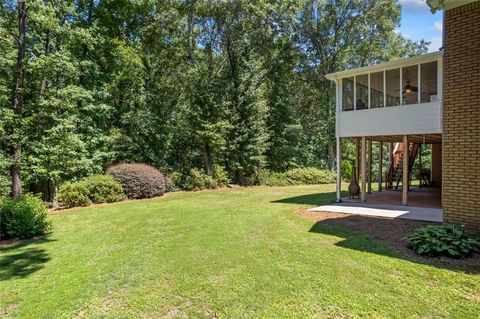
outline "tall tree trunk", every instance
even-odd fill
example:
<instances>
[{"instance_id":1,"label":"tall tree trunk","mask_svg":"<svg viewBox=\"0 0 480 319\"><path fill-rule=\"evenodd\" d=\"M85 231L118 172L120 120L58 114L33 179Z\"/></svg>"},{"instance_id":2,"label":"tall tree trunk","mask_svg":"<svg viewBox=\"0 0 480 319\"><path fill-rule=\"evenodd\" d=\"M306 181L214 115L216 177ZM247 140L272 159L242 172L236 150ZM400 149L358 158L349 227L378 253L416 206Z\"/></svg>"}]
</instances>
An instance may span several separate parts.
<instances>
[{"instance_id":1,"label":"tall tree trunk","mask_svg":"<svg viewBox=\"0 0 480 319\"><path fill-rule=\"evenodd\" d=\"M13 163L11 167L12 189L12 197L13 199L17 199L21 196L22 192L21 173L21 146L17 144L14 148L13 153Z\"/></svg>"},{"instance_id":2,"label":"tall tree trunk","mask_svg":"<svg viewBox=\"0 0 480 319\"><path fill-rule=\"evenodd\" d=\"M12 197L17 200L21 195L21 158L22 146L20 134L22 121L23 101L23 94L22 90L23 82L24 61L26 49L26 28L27 10L25 1L19 1L18 6L18 48L16 68L16 81L13 96L13 112L15 117L13 131L13 136L14 136L12 157L13 161L11 168L12 188Z\"/></svg>"},{"instance_id":3,"label":"tall tree trunk","mask_svg":"<svg viewBox=\"0 0 480 319\"><path fill-rule=\"evenodd\" d=\"M44 75L41 81L40 87L39 100L42 100L44 96L48 82L47 76L45 75ZM45 56L48 56L50 51L50 43L51 31L47 29L46 33L44 50Z\"/></svg>"},{"instance_id":4,"label":"tall tree trunk","mask_svg":"<svg viewBox=\"0 0 480 319\"><path fill-rule=\"evenodd\" d=\"M58 189L58 183L55 181L54 181L52 197L52 209L56 210L57 208L58 210L59 206L57 199Z\"/></svg>"}]
</instances>

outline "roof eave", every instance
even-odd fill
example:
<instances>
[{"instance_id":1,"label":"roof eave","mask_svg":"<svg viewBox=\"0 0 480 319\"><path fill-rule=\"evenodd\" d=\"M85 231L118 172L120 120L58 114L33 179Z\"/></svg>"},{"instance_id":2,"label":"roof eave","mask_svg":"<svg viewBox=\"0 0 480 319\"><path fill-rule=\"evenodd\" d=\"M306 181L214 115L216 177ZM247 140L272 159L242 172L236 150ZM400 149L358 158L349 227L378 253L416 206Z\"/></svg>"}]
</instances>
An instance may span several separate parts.
<instances>
[{"instance_id":1,"label":"roof eave","mask_svg":"<svg viewBox=\"0 0 480 319\"><path fill-rule=\"evenodd\" d=\"M444 8L444 0L426 0L427 5L430 7L432 13L434 13L439 10L443 10Z\"/></svg>"},{"instance_id":2,"label":"roof eave","mask_svg":"<svg viewBox=\"0 0 480 319\"><path fill-rule=\"evenodd\" d=\"M369 73L374 72L377 70L388 69L406 66L410 64L424 63L429 61L433 61L437 59L443 55L442 51L437 51L435 52L429 53L408 58L390 61L372 65L358 68L331 73L325 75L325 79L326 78L333 81L337 79L356 75L364 73Z\"/></svg>"}]
</instances>

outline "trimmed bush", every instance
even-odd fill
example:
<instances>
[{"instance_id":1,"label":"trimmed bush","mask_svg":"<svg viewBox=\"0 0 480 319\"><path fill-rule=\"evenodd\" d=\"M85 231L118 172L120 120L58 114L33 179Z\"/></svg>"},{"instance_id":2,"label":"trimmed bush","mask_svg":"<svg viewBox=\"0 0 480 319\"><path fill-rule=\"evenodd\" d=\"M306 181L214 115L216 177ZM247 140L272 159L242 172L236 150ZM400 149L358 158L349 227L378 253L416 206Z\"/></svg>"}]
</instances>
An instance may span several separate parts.
<instances>
[{"instance_id":1,"label":"trimmed bush","mask_svg":"<svg viewBox=\"0 0 480 319\"><path fill-rule=\"evenodd\" d=\"M88 190L90 200L94 203L102 203L106 202L108 203L120 201L125 198L124 191L122 185L110 175L95 175L89 177L81 182L85 184L85 185Z\"/></svg>"},{"instance_id":2,"label":"trimmed bush","mask_svg":"<svg viewBox=\"0 0 480 319\"><path fill-rule=\"evenodd\" d=\"M88 206L94 203L114 202L123 200L125 197L123 190L122 185L111 176L109 175L94 175L80 181L72 183L67 183L61 186L59 192L57 199L61 204L62 206L67 207Z\"/></svg>"},{"instance_id":3,"label":"trimmed bush","mask_svg":"<svg viewBox=\"0 0 480 319\"><path fill-rule=\"evenodd\" d=\"M167 174L165 177L165 184L166 192L175 192L181 190L181 183L182 175L178 172L174 172Z\"/></svg>"},{"instance_id":4,"label":"trimmed bush","mask_svg":"<svg viewBox=\"0 0 480 319\"><path fill-rule=\"evenodd\" d=\"M322 184L335 183L336 179L336 174L330 171L321 170L314 168L297 168L285 172L286 178L294 184Z\"/></svg>"},{"instance_id":5,"label":"trimmed bush","mask_svg":"<svg viewBox=\"0 0 480 319\"><path fill-rule=\"evenodd\" d=\"M70 182L64 184L60 187L59 192L57 199L61 206L67 207L88 206L92 204L92 202L90 198L90 194L89 190L84 182L78 182L70 183Z\"/></svg>"},{"instance_id":6,"label":"trimmed bush","mask_svg":"<svg viewBox=\"0 0 480 319\"><path fill-rule=\"evenodd\" d=\"M218 187L222 187L228 184L229 182L228 174L224 168L222 166L216 165L214 168L214 170L213 175L215 180Z\"/></svg>"},{"instance_id":7,"label":"trimmed bush","mask_svg":"<svg viewBox=\"0 0 480 319\"><path fill-rule=\"evenodd\" d=\"M256 185L277 186L282 186L291 185L286 178L284 173L274 172L266 170L259 170L254 177L254 184Z\"/></svg>"},{"instance_id":8,"label":"trimmed bush","mask_svg":"<svg viewBox=\"0 0 480 319\"><path fill-rule=\"evenodd\" d=\"M0 239L25 239L44 234L51 229L51 225L47 218L47 208L39 198L28 194L21 196L18 200L14 200L7 198L3 199L0 204Z\"/></svg>"},{"instance_id":9,"label":"trimmed bush","mask_svg":"<svg viewBox=\"0 0 480 319\"><path fill-rule=\"evenodd\" d=\"M152 166L144 164L119 164L109 167L106 173L110 175L121 184L127 197L132 199L149 198L156 196L162 196L165 192L165 179L162 173Z\"/></svg>"},{"instance_id":10,"label":"trimmed bush","mask_svg":"<svg viewBox=\"0 0 480 319\"><path fill-rule=\"evenodd\" d=\"M480 239L476 237L471 233L464 230L463 227L445 224L441 226L428 226L420 228L406 238L410 247L418 254L431 256L444 255L455 258L462 258L467 256L473 252L480 252Z\"/></svg>"},{"instance_id":11,"label":"trimmed bush","mask_svg":"<svg viewBox=\"0 0 480 319\"><path fill-rule=\"evenodd\" d=\"M209 189L213 189L218 187L217 183L216 182L212 177L207 175L200 170L196 169L192 169L190 172L189 176L187 177L185 185L185 189L191 191L196 190Z\"/></svg>"},{"instance_id":12,"label":"trimmed bush","mask_svg":"<svg viewBox=\"0 0 480 319\"><path fill-rule=\"evenodd\" d=\"M281 173L262 170L257 173L255 177L255 183L259 185L276 186L298 185L313 184L322 184L335 183L336 179L336 174L330 171L322 170L315 168L295 168Z\"/></svg>"}]
</instances>

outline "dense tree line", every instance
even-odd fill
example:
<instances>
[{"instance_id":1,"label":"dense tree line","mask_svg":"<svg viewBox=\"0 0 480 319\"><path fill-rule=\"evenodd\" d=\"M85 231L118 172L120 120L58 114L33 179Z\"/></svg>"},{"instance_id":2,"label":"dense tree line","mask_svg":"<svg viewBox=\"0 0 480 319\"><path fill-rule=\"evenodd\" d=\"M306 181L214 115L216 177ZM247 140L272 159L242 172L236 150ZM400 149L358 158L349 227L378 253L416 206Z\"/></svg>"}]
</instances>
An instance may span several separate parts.
<instances>
[{"instance_id":1,"label":"dense tree line","mask_svg":"<svg viewBox=\"0 0 480 319\"><path fill-rule=\"evenodd\" d=\"M283 0L228 1L204 0L32 0L24 1L0 0L0 189L4 195L12 192L16 197L22 189L41 193L50 201L61 183L104 171L109 164L120 162L145 162L167 171L187 173L193 168L201 168L210 175L217 164L226 169L232 180L245 184L260 168L282 171L295 167L312 166L326 168L334 168L334 87L323 76L330 72L425 52L426 43L412 43L394 31L400 19L399 4L393 0Z\"/></svg>"}]
</instances>

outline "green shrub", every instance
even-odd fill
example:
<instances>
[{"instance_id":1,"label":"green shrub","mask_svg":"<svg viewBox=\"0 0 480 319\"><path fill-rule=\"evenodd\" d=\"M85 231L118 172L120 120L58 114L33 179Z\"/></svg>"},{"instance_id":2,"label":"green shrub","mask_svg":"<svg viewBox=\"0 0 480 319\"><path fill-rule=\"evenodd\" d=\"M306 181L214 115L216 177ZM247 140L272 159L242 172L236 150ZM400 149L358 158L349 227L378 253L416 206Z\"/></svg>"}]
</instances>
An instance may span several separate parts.
<instances>
[{"instance_id":1,"label":"green shrub","mask_svg":"<svg viewBox=\"0 0 480 319\"><path fill-rule=\"evenodd\" d=\"M330 171L322 170L315 168L295 168L282 173L278 172L273 172L265 170L262 170L257 173L255 177L255 184L259 185L276 186L298 185L313 184L321 184L334 183L336 180L336 174Z\"/></svg>"},{"instance_id":2,"label":"green shrub","mask_svg":"<svg viewBox=\"0 0 480 319\"><path fill-rule=\"evenodd\" d=\"M102 203L106 202L108 203L120 201L124 199L125 197L122 185L111 176L109 175L93 175L80 182L84 184L88 190L90 200L94 203Z\"/></svg>"},{"instance_id":3,"label":"green shrub","mask_svg":"<svg viewBox=\"0 0 480 319\"><path fill-rule=\"evenodd\" d=\"M181 173L177 172L170 172L172 173L168 173L165 177L165 184L166 192L175 192L180 190L181 188L181 181L182 177Z\"/></svg>"},{"instance_id":4,"label":"green shrub","mask_svg":"<svg viewBox=\"0 0 480 319\"><path fill-rule=\"evenodd\" d=\"M60 188L59 193L57 199L60 204L65 207L89 206L93 203L90 198L90 194L89 190L84 182L78 182L70 183L71 182L63 184Z\"/></svg>"},{"instance_id":5,"label":"green shrub","mask_svg":"<svg viewBox=\"0 0 480 319\"><path fill-rule=\"evenodd\" d=\"M207 175L200 170L196 169L192 169L189 175L186 180L185 187L186 190L190 190L190 191L194 190L211 189L217 188L218 186L216 182L212 177Z\"/></svg>"},{"instance_id":6,"label":"green shrub","mask_svg":"<svg viewBox=\"0 0 480 319\"><path fill-rule=\"evenodd\" d=\"M346 160L341 162L341 168L342 180L345 181L349 181L351 180L353 167L354 166L351 161L348 161Z\"/></svg>"},{"instance_id":7,"label":"green shrub","mask_svg":"<svg viewBox=\"0 0 480 319\"><path fill-rule=\"evenodd\" d=\"M254 178L254 184L256 185L277 186L282 186L291 185L287 179L286 178L285 173L274 172L266 170L261 170L256 173L256 174Z\"/></svg>"},{"instance_id":8,"label":"green shrub","mask_svg":"<svg viewBox=\"0 0 480 319\"><path fill-rule=\"evenodd\" d=\"M162 173L152 166L144 164L118 164L108 168L107 173L121 183L127 197L136 199L143 198L148 198L156 196L162 196L165 192L165 179Z\"/></svg>"},{"instance_id":9,"label":"green shrub","mask_svg":"<svg viewBox=\"0 0 480 319\"><path fill-rule=\"evenodd\" d=\"M334 172L324 170L320 170L316 168L310 168L300 168L292 169L286 172L285 173L286 179L293 184L323 184L334 183L336 180L336 176Z\"/></svg>"},{"instance_id":10,"label":"green shrub","mask_svg":"<svg viewBox=\"0 0 480 319\"><path fill-rule=\"evenodd\" d=\"M39 198L32 195L22 195L18 200L14 200L7 198L3 199L0 204L0 239L25 239L44 234L51 229L51 225L47 218L47 208Z\"/></svg>"},{"instance_id":11,"label":"green shrub","mask_svg":"<svg viewBox=\"0 0 480 319\"><path fill-rule=\"evenodd\" d=\"M123 190L122 185L111 176L107 175L94 175L80 181L72 183L66 183L60 187L59 193L57 199L61 204L62 206L67 207L88 206L94 203L114 202L123 200L125 197Z\"/></svg>"},{"instance_id":12,"label":"green shrub","mask_svg":"<svg viewBox=\"0 0 480 319\"><path fill-rule=\"evenodd\" d=\"M214 170L213 175L215 180L218 187L221 187L227 185L229 182L228 174L224 168L222 166L216 165L214 168Z\"/></svg>"},{"instance_id":13,"label":"green shrub","mask_svg":"<svg viewBox=\"0 0 480 319\"><path fill-rule=\"evenodd\" d=\"M431 256L444 255L455 258L462 258L474 252L480 252L480 241L472 234L467 232L461 226L447 225L443 225L441 226L428 226L420 228L406 238L410 247L418 254Z\"/></svg>"}]
</instances>

